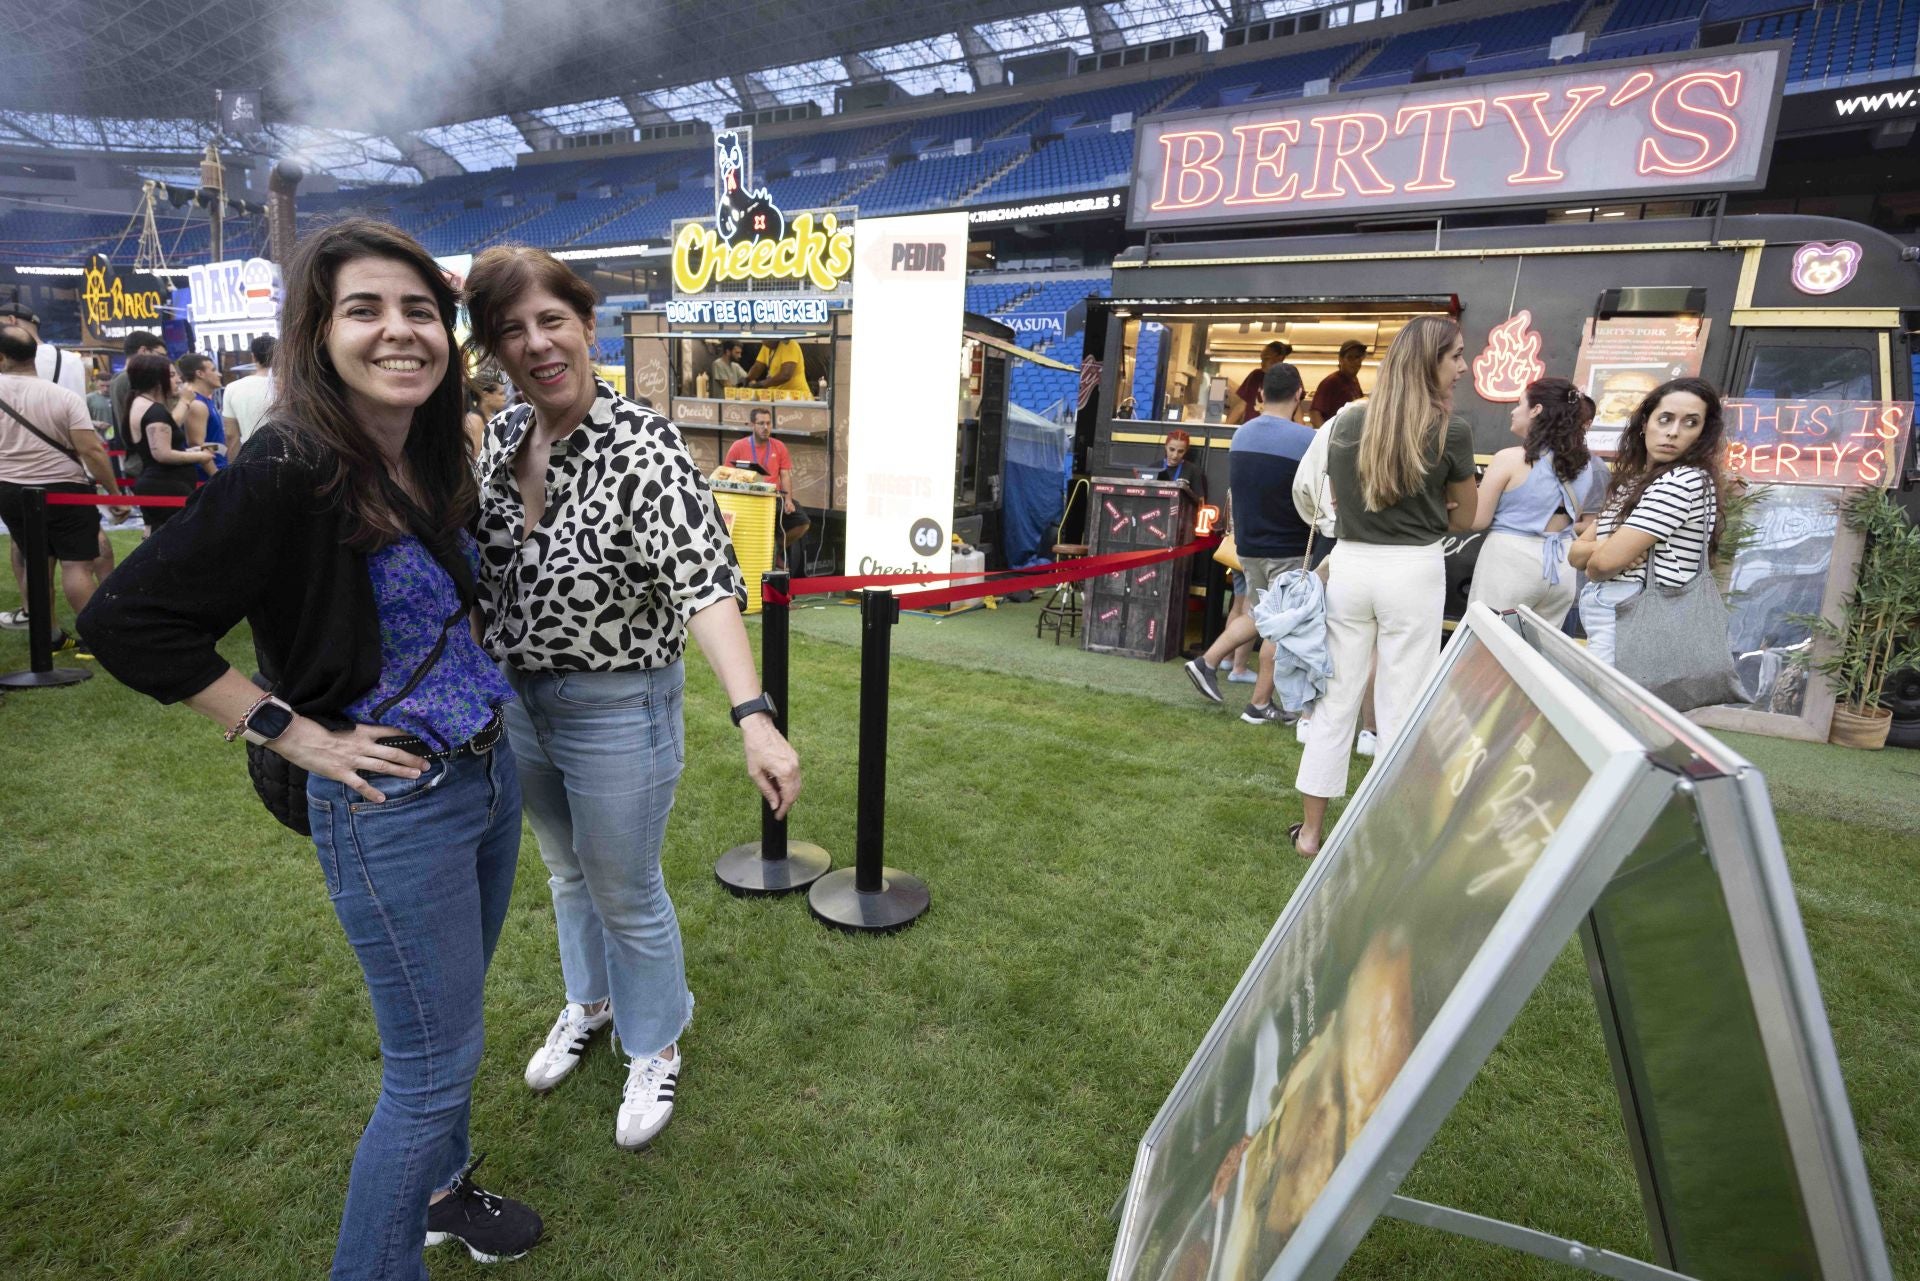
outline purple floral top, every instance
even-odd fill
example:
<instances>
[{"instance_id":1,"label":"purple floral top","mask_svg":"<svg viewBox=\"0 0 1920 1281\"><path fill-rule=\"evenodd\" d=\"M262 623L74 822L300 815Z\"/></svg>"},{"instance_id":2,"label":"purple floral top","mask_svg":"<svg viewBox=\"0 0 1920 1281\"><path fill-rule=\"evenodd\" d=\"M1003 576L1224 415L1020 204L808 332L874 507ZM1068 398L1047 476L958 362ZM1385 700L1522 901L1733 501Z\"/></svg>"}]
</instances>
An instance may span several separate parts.
<instances>
[{"instance_id":1,"label":"purple floral top","mask_svg":"<svg viewBox=\"0 0 1920 1281\"><path fill-rule=\"evenodd\" d=\"M375 721L374 710L405 687L439 640L443 625L460 603L456 585L418 538L408 537L389 544L366 558L381 627L382 673L374 688L343 710L359 723L378 723L418 736L444 751L465 742L486 725L498 706L514 697L507 682L476 642L464 619L446 630L446 646L430 671L401 701ZM478 548L470 536L461 534L460 551L478 569Z\"/></svg>"}]
</instances>

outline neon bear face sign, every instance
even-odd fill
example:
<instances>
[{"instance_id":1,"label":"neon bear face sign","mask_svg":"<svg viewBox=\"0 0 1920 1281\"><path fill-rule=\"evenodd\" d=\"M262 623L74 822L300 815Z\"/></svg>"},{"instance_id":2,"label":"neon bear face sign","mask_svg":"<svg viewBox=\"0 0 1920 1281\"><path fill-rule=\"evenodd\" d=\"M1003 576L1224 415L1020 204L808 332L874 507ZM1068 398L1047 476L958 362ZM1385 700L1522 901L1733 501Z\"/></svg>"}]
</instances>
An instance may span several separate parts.
<instances>
[{"instance_id":1,"label":"neon bear face sign","mask_svg":"<svg viewBox=\"0 0 1920 1281\"><path fill-rule=\"evenodd\" d=\"M1780 77L1778 49L1708 52L1655 66L1577 67L1553 73L1312 99L1147 119L1138 124L1128 224L1143 227L1334 216L1355 210L1466 206L1638 193L1744 189L1764 185Z\"/></svg>"}]
</instances>

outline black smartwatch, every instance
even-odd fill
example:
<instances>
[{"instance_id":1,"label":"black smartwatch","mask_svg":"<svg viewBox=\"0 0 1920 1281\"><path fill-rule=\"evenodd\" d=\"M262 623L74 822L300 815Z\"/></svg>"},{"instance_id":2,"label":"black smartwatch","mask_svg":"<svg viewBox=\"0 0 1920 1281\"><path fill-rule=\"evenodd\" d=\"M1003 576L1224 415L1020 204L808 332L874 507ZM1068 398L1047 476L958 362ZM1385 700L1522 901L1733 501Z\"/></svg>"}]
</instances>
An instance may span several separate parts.
<instances>
[{"instance_id":1,"label":"black smartwatch","mask_svg":"<svg viewBox=\"0 0 1920 1281\"><path fill-rule=\"evenodd\" d=\"M767 693L763 692L755 698L732 707L730 712L733 723L738 727L749 717L763 712L777 719L777 713L775 703Z\"/></svg>"},{"instance_id":2,"label":"black smartwatch","mask_svg":"<svg viewBox=\"0 0 1920 1281\"><path fill-rule=\"evenodd\" d=\"M249 743L263 745L276 739L290 727L295 717L294 708L276 697L268 697L256 705L243 722L242 737Z\"/></svg>"}]
</instances>

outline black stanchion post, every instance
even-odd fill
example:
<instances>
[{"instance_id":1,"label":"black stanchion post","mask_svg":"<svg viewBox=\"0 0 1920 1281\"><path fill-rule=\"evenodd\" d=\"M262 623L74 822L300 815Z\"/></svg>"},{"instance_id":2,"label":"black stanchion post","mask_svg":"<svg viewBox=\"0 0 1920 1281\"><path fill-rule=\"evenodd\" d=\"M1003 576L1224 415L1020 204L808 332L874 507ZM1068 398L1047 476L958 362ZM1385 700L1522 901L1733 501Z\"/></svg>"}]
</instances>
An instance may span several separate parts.
<instances>
[{"instance_id":1,"label":"black stanchion post","mask_svg":"<svg viewBox=\"0 0 1920 1281\"><path fill-rule=\"evenodd\" d=\"M40 488L22 489L23 529L10 531L17 541L26 564L25 578L27 599L21 605L28 610L29 670L0 674L0 688L44 688L74 685L90 679L92 672L79 668L54 668L52 660L53 585L48 566L49 552L45 490Z\"/></svg>"},{"instance_id":2,"label":"black stanchion post","mask_svg":"<svg viewBox=\"0 0 1920 1281\"><path fill-rule=\"evenodd\" d=\"M744 896L770 896L794 892L809 887L832 868L831 856L816 844L789 841L786 824L762 798L761 839L734 847L721 856L715 867L716 878L734 894ZM774 700L776 728L785 735L789 725L789 575L785 570L768 573L763 579L761 678L764 688Z\"/></svg>"},{"instance_id":3,"label":"black stanchion post","mask_svg":"<svg viewBox=\"0 0 1920 1281\"><path fill-rule=\"evenodd\" d=\"M891 629L900 616L899 601L889 592L868 589L862 592L862 632L856 851L856 868L833 872L816 881L809 893L810 911L822 923L853 932L892 932L905 928L928 909L931 898L926 884L913 876L883 865L888 702Z\"/></svg>"}]
</instances>

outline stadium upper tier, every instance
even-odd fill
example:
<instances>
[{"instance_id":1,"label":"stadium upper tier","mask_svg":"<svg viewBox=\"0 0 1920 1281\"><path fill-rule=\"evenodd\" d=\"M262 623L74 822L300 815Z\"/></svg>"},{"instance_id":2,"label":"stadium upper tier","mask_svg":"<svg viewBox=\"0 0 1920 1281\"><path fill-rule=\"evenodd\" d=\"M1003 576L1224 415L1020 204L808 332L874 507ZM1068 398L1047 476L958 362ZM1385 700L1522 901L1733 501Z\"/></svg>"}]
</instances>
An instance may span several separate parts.
<instances>
[{"instance_id":1,"label":"stadium upper tier","mask_svg":"<svg viewBox=\"0 0 1920 1281\"><path fill-rule=\"evenodd\" d=\"M1189 73L1071 92L1060 81L1043 85L1028 99L843 127L828 116L815 132L760 138L756 150L757 175L785 209L853 205L869 213L897 213L1054 196L1121 185L1130 169L1134 120L1146 114L1299 96L1313 81L1353 90L1549 65L1552 40L1575 30L1590 34L1581 62L1685 51L1696 46L1702 22L1740 21L1741 41L1791 40L1788 90L1890 78L1915 70L1920 0L1856 0L1793 8L1760 0L1616 0L1602 10L1591 0L1560 0L1499 15L1397 32L1389 21L1352 29L1376 38ZM354 211L394 220L440 254L471 252L505 240L576 249L667 238L674 220L699 216L712 208L710 156L703 147L660 153L542 163L436 179L420 184L301 196L301 227ZM0 216L0 263L71 264L98 250L128 260L140 236L131 217L20 209ZM209 238L205 217L159 216L156 227L173 266L205 261ZM255 220L228 224L227 253L259 252L265 229Z\"/></svg>"}]
</instances>

